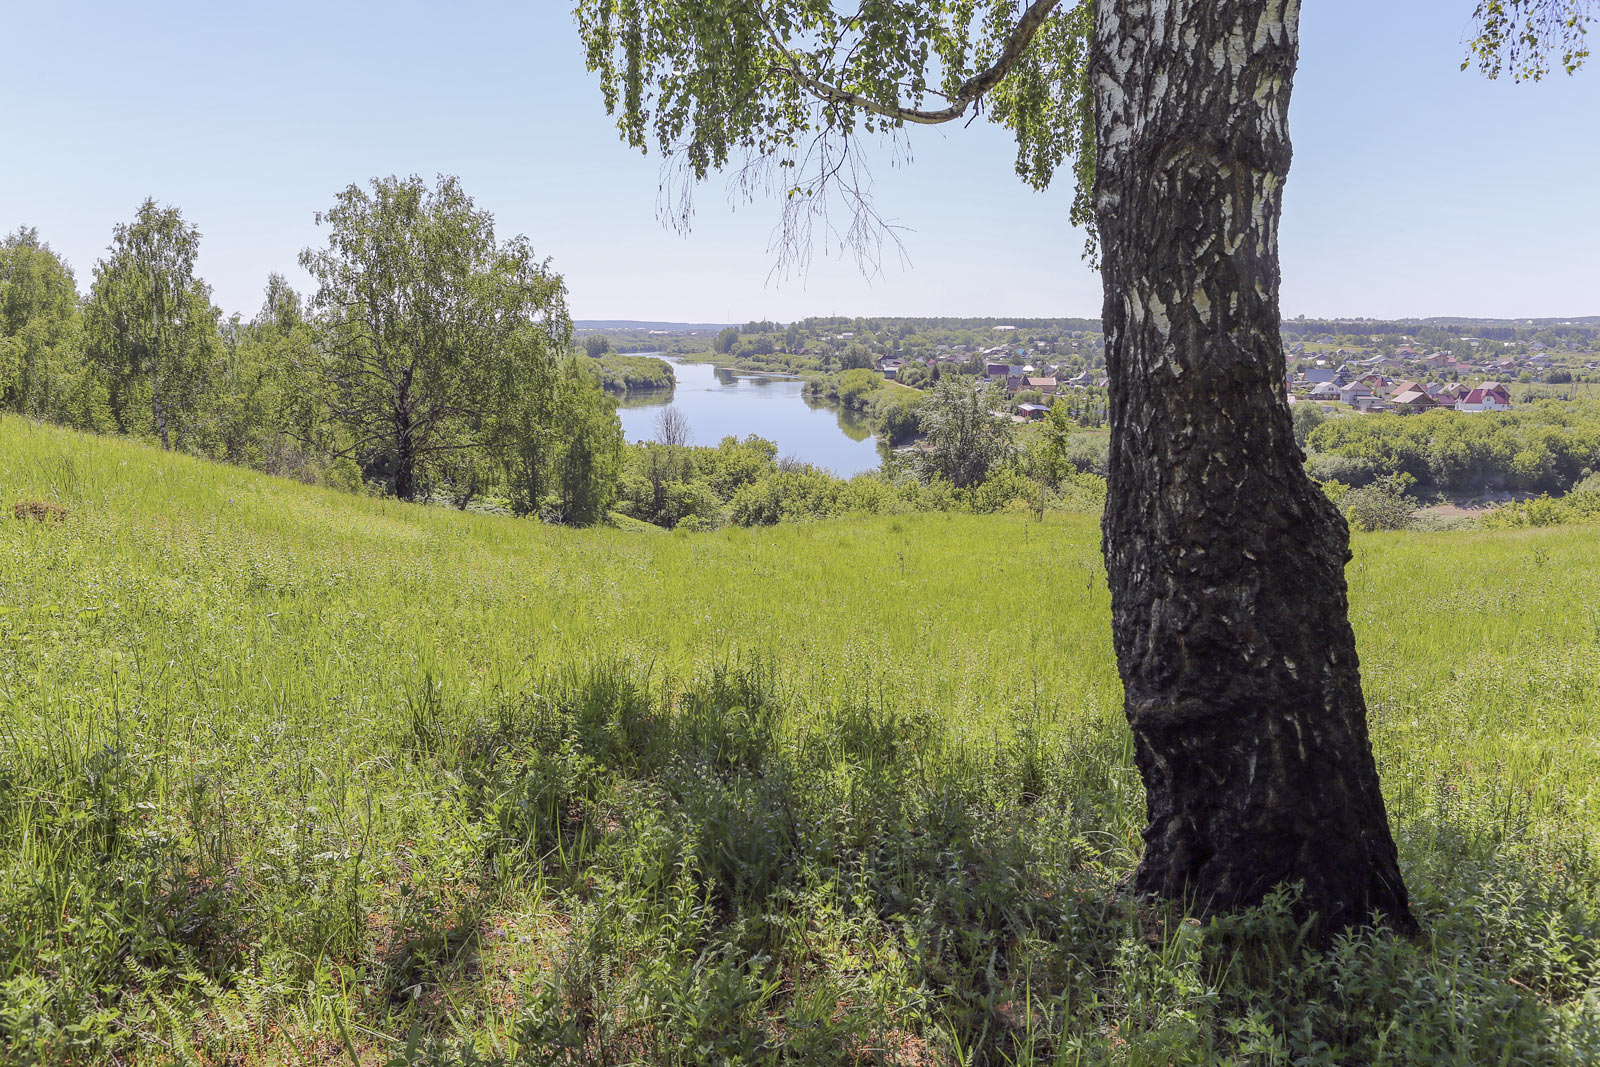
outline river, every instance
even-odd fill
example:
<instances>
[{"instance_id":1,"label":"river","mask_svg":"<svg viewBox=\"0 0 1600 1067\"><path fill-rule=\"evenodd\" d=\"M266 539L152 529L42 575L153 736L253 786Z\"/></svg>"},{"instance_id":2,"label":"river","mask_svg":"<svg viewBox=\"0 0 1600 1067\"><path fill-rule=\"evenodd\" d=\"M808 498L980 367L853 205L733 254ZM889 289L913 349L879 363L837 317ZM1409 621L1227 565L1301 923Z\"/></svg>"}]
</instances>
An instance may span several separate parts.
<instances>
[{"instance_id":1,"label":"river","mask_svg":"<svg viewBox=\"0 0 1600 1067\"><path fill-rule=\"evenodd\" d=\"M657 353L642 353L670 362L678 382L675 389L631 393L620 400L619 414L627 441L638 442L654 439L659 413L669 405L676 407L689 423L695 445L714 446L725 436L757 435L777 443L780 457L791 456L845 478L877 468L881 460L869 425L864 418L829 401L805 396L801 379L731 370L703 363L689 363Z\"/></svg>"}]
</instances>

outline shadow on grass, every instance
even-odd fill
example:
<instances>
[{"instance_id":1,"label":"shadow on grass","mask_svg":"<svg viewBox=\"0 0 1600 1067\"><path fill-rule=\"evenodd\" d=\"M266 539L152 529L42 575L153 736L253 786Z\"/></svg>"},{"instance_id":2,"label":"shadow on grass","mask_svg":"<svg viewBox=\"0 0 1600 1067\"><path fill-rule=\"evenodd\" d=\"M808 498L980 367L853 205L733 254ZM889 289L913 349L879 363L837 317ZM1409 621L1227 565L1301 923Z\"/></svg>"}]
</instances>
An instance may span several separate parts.
<instances>
[{"instance_id":1,"label":"shadow on grass","mask_svg":"<svg viewBox=\"0 0 1600 1067\"><path fill-rule=\"evenodd\" d=\"M1110 1062L1415 1063L1441 1054L1462 1062L1558 1062L1595 1043L1597 906L1590 876L1492 833L1469 810L1441 814L1411 875L1433 932L1419 943L1368 932L1343 937L1328 953L1310 949L1286 891L1256 910L1202 925L1174 911L1119 902L1114 885L1132 864L1142 798L1116 724L1057 721L1023 710L1005 736L968 744L935 716L866 700L825 710L785 707L776 680L760 668L722 668L681 689L610 664L543 685L542 695L506 702L491 716L420 715L411 731L417 749L461 778L472 816L493 828L492 865L512 878L542 881L570 921L554 964L525 989L509 1058L522 1063L1009 1063ZM436 1062L471 1062L477 1054L440 1044L420 1054Z\"/></svg>"},{"instance_id":2,"label":"shadow on grass","mask_svg":"<svg viewBox=\"0 0 1600 1067\"><path fill-rule=\"evenodd\" d=\"M783 707L775 680L762 667L718 669L678 690L612 665L543 685L542 695L507 702L489 717L456 716L442 700L415 700L402 745L461 780L471 816L493 827L493 868L555 888L572 923L556 964L532 989L517 1033L522 1056L532 1061L697 1063L724 1059L820 1062L941 1061L958 1045L987 1053L1018 1047L1038 1020L1028 1015L1028 988L1060 990L1108 963L1108 927L1125 921L1110 889L1126 863L1135 785L1118 730L1085 722L1070 730L1023 709L1006 736L991 744L965 745L936 717L864 701L817 713Z\"/></svg>"},{"instance_id":3,"label":"shadow on grass","mask_svg":"<svg viewBox=\"0 0 1600 1067\"><path fill-rule=\"evenodd\" d=\"M59 1021L105 1015L125 1043L142 1012L171 1009L170 1029L205 1025L205 1011L179 999L195 974L218 988L201 1005L245 988L263 946L316 943L335 966L363 972L339 1006L370 1035L416 1023L416 1046L393 1045L398 1062L865 1064L1600 1062L1600 894L1587 851L1544 838L1504 795L1470 799L1443 781L1436 800L1397 819L1409 879L1428 933L1415 943L1366 932L1342 938L1328 953L1309 950L1287 893L1254 910L1201 925L1173 910L1119 901L1115 886L1135 862L1142 797L1119 723L1023 708L976 741L936 714L865 698L822 709L795 704L765 668L726 666L680 686L616 664L547 679L537 690L468 706L424 681L395 725L396 754L437 786L469 831L465 875L373 886L348 862L309 882L302 865L235 878L214 791L192 790L187 844L145 824L155 779L144 763L108 750L71 763L44 759L0 775L0 826L51 844L72 869L8 889L12 969L0 978L0 1039L67 1063L111 1042L103 1033L71 1046ZM486 927L530 901L557 918L515 964L532 975L503 987L510 1021L487 1053L481 1015L462 1014L485 989ZM29 943L17 931L74 918ZM56 969L43 981L23 967Z\"/></svg>"}]
</instances>

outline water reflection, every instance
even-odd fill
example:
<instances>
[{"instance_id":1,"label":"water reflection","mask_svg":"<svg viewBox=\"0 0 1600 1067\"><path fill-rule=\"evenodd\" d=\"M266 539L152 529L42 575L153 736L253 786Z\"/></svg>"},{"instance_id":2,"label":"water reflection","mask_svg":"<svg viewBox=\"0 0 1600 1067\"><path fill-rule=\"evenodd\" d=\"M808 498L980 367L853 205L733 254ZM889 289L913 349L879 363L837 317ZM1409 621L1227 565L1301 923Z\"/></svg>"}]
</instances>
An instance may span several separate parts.
<instances>
[{"instance_id":1,"label":"water reflection","mask_svg":"<svg viewBox=\"0 0 1600 1067\"><path fill-rule=\"evenodd\" d=\"M663 389L641 390L631 392L615 397L619 410L663 407L672 403L676 388L669 387Z\"/></svg>"},{"instance_id":2,"label":"water reflection","mask_svg":"<svg viewBox=\"0 0 1600 1067\"><path fill-rule=\"evenodd\" d=\"M729 434L740 438L753 433L778 443L780 455L794 457L845 477L877 468L880 459L867 418L829 401L804 395L802 380L774 375L750 374L699 363L685 363L673 357L662 357L672 364L678 382L674 389L634 393L621 399L618 412L628 441L653 440L658 411L670 403L685 416L694 434L693 444L712 446Z\"/></svg>"},{"instance_id":3,"label":"water reflection","mask_svg":"<svg viewBox=\"0 0 1600 1067\"><path fill-rule=\"evenodd\" d=\"M861 442L871 439L873 432L870 419L861 412L842 406L831 400L802 393L801 397L808 407L815 411L832 412L836 417L839 430L853 441Z\"/></svg>"}]
</instances>

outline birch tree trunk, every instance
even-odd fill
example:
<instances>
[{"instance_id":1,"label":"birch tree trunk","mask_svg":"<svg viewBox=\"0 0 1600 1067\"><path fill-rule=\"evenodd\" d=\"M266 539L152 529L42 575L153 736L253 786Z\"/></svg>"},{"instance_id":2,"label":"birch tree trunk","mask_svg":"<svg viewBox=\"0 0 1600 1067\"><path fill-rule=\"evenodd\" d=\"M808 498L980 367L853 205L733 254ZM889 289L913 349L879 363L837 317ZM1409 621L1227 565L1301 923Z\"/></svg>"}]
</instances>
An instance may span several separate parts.
<instances>
[{"instance_id":1,"label":"birch tree trunk","mask_svg":"<svg viewBox=\"0 0 1600 1067\"><path fill-rule=\"evenodd\" d=\"M1298 48L1299 0L1100 0L1092 65L1099 144L1096 198L1105 285L1104 319L1111 386L1110 498L1103 522L1115 645L1148 806L1145 853L1132 884L1136 892L1184 900L1202 914L1254 903L1280 883L1301 883L1305 909L1318 913L1324 932L1368 921L1375 910L1404 930L1412 921L1372 757L1343 571L1350 556L1346 523L1305 474L1285 401L1280 332L1278 226L1291 149L1286 117Z\"/></svg>"},{"instance_id":2,"label":"birch tree trunk","mask_svg":"<svg viewBox=\"0 0 1600 1067\"><path fill-rule=\"evenodd\" d=\"M162 378L161 321L161 309L160 290L153 265L150 272L151 284L152 352L152 404L154 418L163 449L170 450L170 443L162 392L163 384Z\"/></svg>"}]
</instances>

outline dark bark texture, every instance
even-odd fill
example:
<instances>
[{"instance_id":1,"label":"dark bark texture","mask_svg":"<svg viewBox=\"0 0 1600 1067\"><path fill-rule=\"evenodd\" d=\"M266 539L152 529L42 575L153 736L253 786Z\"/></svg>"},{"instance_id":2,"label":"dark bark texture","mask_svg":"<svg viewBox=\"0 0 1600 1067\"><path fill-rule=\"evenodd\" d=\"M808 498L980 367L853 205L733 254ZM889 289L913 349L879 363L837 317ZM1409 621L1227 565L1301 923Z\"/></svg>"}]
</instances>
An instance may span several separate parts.
<instances>
[{"instance_id":1,"label":"dark bark texture","mask_svg":"<svg viewBox=\"0 0 1600 1067\"><path fill-rule=\"evenodd\" d=\"M409 502L415 501L417 453L414 424L409 409L409 405L403 401L396 406L393 429L395 452L395 490L397 498Z\"/></svg>"},{"instance_id":2,"label":"dark bark texture","mask_svg":"<svg viewBox=\"0 0 1600 1067\"><path fill-rule=\"evenodd\" d=\"M1110 498L1103 522L1115 645L1148 805L1144 858L1132 881L1135 892L1184 900L1202 915L1257 902L1280 883L1298 883L1325 932L1369 921L1375 911L1403 930L1413 926L1372 756L1344 576L1350 542L1344 519L1305 475L1284 395L1279 299L1278 225L1291 150L1286 118L1298 48L1299 0L1100 0L1093 63L1099 154L1096 194L1106 295L1104 314L1111 392Z\"/></svg>"}]
</instances>

